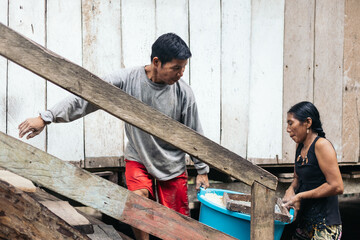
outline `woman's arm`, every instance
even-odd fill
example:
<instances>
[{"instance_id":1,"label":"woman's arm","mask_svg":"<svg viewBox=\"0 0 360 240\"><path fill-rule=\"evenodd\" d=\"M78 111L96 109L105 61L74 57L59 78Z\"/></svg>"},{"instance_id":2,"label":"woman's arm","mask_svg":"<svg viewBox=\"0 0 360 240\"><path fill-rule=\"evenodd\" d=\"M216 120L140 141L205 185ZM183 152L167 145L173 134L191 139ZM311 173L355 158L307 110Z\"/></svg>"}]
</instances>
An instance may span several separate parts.
<instances>
[{"instance_id":1,"label":"woman's arm","mask_svg":"<svg viewBox=\"0 0 360 240\"><path fill-rule=\"evenodd\" d=\"M337 195L342 194L344 189L341 174L338 165L335 151L333 147L329 141L325 139L321 138L315 143L315 153L318 160L319 166L324 175L326 179L326 182L320 186L314 189L297 194L290 199L284 206L290 206L296 203L301 201L301 199L314 198L319 198Z\"/></svg>"},{"instance_id":2,"label":"woman's arm","mask_svg":"<svg viewBox=\"0 0 360 240\"><path fill-rule=\"evenodd\" d=\"M298 177L294 169L294 178L291 184L287 190L286 191L284 196L282 200L284 203L288 202L294 195L295 197L295 191L298 187Z\"/></svg>"},{"instance_id":3,"label":"woman's arm","mask_svg":"<svg viewBox=\"0 0 360 240\"><path fill-rule=\"evenodd\" d=\"M339 169L335 150L329 141L321 137L315 144L315 153L318 160L319 166L321 170L325 176L326 182L317 188L309 191L303 192L301 198L320 198L325 197L342 194L344 189L341 174Z\"/></svg>"}]
</instances>

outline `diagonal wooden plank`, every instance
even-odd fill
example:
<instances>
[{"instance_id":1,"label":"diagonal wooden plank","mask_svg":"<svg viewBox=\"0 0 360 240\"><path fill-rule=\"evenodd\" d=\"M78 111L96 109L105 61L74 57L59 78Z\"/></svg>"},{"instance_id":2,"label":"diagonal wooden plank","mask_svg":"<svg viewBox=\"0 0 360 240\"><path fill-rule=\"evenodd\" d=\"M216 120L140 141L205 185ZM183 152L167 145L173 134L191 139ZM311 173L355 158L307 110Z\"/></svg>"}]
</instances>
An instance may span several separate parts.
<instances>
[{"instance_id":1,"label":"diagonal wooden plank","mask_svg":"<svg viewBox=\"0 0 360 240\"><path fill-rule=\"evenodd\" d=\"M155 110L117 88L109 84L104 83L101 79L79 66L67 60L17 33L4 25L0 23L0 54L14 62L39 75L96 105L113 115L169 143L209 164L219 170L249 185L256 181L276 191L277 182L277 178L273 175L243 158L178 122Z\"/></svg>"},{"instance_id":2,"label":"diagonal wooden plank","mask_svg":"<svg viewBox=\"0 0 360 240\"><path fill-rule=\"evenodd\" d=\"M234 239L226 234L205 225L191 218L185 216L159 204L151 200L137 195L111 182L72 165L46 153L28 144L0 132L0 166L4 167L9 170L35 182L49 189L83 204L94 208L123 222L163 239L211 239L215 240L220 239Z\"/></svg>"}]
</instances>

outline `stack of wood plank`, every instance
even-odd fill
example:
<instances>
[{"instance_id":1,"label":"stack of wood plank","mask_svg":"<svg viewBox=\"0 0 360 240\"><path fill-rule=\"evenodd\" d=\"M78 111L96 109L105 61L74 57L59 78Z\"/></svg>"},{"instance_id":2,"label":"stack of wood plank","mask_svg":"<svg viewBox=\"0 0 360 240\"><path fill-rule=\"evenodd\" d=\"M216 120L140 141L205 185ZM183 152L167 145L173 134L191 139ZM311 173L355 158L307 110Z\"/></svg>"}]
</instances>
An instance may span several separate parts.
<instances>
[{"instance_id":1,"label":"stack of wood plank","mask_svg":"<svg viewBox=\"0 0 360 240\"><path fill-rule=\"evenodd\" d=\"M29 180L6 170L0 170L0 238L5 239L77 239L110 240L132 239L125 235L116 231L111 225L107 225L96 219L81 214L66 201L62 201L54 196L37 187Z\"/></svg>"}]
</instances>

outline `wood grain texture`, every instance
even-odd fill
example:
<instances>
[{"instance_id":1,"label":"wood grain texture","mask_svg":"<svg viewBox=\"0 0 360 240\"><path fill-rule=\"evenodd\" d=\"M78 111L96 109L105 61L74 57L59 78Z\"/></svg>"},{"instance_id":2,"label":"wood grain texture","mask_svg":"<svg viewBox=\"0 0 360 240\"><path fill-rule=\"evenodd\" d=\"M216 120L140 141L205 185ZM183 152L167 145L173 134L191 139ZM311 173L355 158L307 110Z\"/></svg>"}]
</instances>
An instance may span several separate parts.
<instances>
[{"instance_id":1,"label":"wood grain texture","mask_svg":"<svg viewBox=\"0 0 360 240\"><path fill-rule=\"evenodd\" d=\"M345 0L344 43L344 63L343 96L342 102L343 102L342 120L343 124L342 133L342 162L359 162L360 140L360 97L360 45L359 41L360 37L360 14L359 16L360 8L360 2L355 0Z\"/></svg>"},{"instance_id":2,"label":"wood grain texture","mask_svg":"<svg viewBox=\"0 0 360 240\"><path fill-rule=\"evenodd\" d=\"M46 46L53 51L56 52L69 59L75 63L81 65L82 63L82 36L81 31L82 27L81 20L81 1L77 0L78 1L47 1L46 18ZM80 119L67 124L50 124L47 128L47 152L63 160L77 160L79 161L84 159L83 119ZM70 94L68 92L48 81L47 86L47 100L46 105L48 109Z\"/></svg>"},{"instance_id":3,"label":"wood grain texture","mask_svg":"<svg viewBox=\"0 0 360 240\"><path fill-rule=\"evenodd\" d=\"M9 62L8 69L8 92L7 129L7 133L12 136L17 137L19 132L18 129L18 125L27 118L33 116L37 116L39 112L45 110L45 80L13 63L14 62ZM29 0L31 1L22 0L18 1L9 1L9 26L19 32L41 45L45 45L45 0ZM43 150L46 150L46 132L44 131L35 138L26 141Z\"/></svg>"},{"instance_id":4,"label":"wood grain texture","mask_svg":"<svg viewBox=\"0 0 360 240\"><path fill-rule=\"evenodd\" d=\"M119 186L72 165L18 140L3 133L0 133L0 166L29 179L45 187L62 195L98 210L118 220L156 236L165 239L190 239L194 236L198 239L235 239L221 232L163 206L158 203L146 198L137 195Z\"/></svg>"},{"instance_id":5,"label":"wood grain texture","mask_svg":"<svg viewBox=\"0 0 360 240\"><path fill-rule=\"evenodd\" d=\"M286 132L287 124L287 111L295 104L302 101L313 101L314 47L314 35L315 13L315 1L311 0L302 1L292 0L287 0L285 3L284 36L284 59L283 94L283 122L282 145L282 159L279 160L279 163L294 163L296 143L288 136L290 135Z\"/></svg>"},{"instance_id":6,"label":"wood grain texture","mask_svg":"<svg viewBox=\"0 0 360 240\"><path fill-rule=\"evenodd\" d=\"M122 238L119 234L114 228L113 226L104 224L100 224L102 225L94 225L94 231L96 231L92 234L89 234L88 237L93 240L122 240L125 238Z\"/></svg>"},{"instance_id":7,"label":"wood grain texture","mask_svg":"<svg viewBox=\"0 0 360 240\"><path fill-rule=\"evenodd\" d=\"M22 142L3 133L0 133L0 165L11 171L51 190L96 209L101 208L103 213L108 214L115 212L120 215L124 207L124 203L127 197L128 191L112 183L81 169L76 167L69 163L65 162L36 148Z\"/></svg>"},{"instance_id":8,"label":"wood grain texture","mask_svg":"<svg viewBox=\"0 0 360 240\"><path fill-rule=\"evenodd\" d=\"M245 194L229 194L225 192L223 196L223 200L224 204L228 210L239 212L251 215L251 195ZM275 211L274 214L274 220L277 220L282 222L289 223L291 222L291 216L287 209L284 207L282 202L280 198L276 198L276 201L274 201L274 208L276 204L277 205L279 210L279 212Z\"/></svg>"},{"instance_id":9,"label":"wood grain texture","mask_svg":"<svg viewBox=\"0 0 360 240\"><path fill-rule=\"evenodd\" d=\"M117 117L155 136L172 144L182 150L198 158L204 162L209 164L221 171L242 181L249 185L257 181L272 189L276 189L277 181L276 177L259 167L217 144L180 123L151 108L117 88L103 81L91 73L59 56L31 41L21 36L12 30L1 24L0 25L0 54L43 77L98 106Z\"/></svg>"},{"instance_id":10,"label":"wood grain texture","mask_svg":"<svg viewBox=\"0 0 360 240\"><path fill-rule=\"evenodd\" d=\"M189 23L188 14L188 0L174 0L170 1L166 0L156 0L156 7L155 11L156 23L156 36L158 37L165 33L171 32L175 33L179 36L189 45L189 30L188 21ZM190 63L189 62L185 70L182 78L189 84L189 67Z\"/></svg>"},{"instance_id":11,"label":"wood grain texture","mask_svg":"<svg viewBox=\"0 0 360 240\"><path fill-rule=\"evenodd\" d=\"M29 180L11 172L4 170L0 170L0 179L5 182L6 182L19 189L25 192L35 192L36 190L36 188L34 184Z\"/></svg>"},{"instance_id":12,"label":"wood grain texture","mask_svg":"<svg viewBox=\"0 0 360 240\"><path fill-rule=\"evenodd\" d=\"M94 233L93 227L92 226L90 222L84 216L77 212L75 208L70 205L67 201L52 201L48 200L46 201L41 201L39 202L56 215L62 219L70 225L77 229L83 233L88 234Z\"/></svg>"},{"instance_id":13,"label":"wood grain texture","mask_svg":"<svg viewBox=\"0 0 360 240\"><path fill-rule=\"evenodd\" d=\"M122 68L122 51L121 18L121 0L108 1L93 0L91 1L82 1L83 37L83 67L90 70L99 76L104 76ZM111 157L116 156L120 156L124 154L124 123L120 120L109 114L101 110L89 115L84 118L84 135L85 147L84 151L86 157L99 157L106 156Z\"/></svg>"},{"instance_id":14,"label":"wood grain texture","mask_svg":"<svg viewBox=\"0 0 360 240\"><path fill-rule=\"evenodd\" d=\"M54 239L90 239L72 227L45 207L20 190L0 180L0 238L5 239L28 239L41 240L46 239L50 240Z\"/></svg>"},{"instance_id":15,"label":"wood grain texture","mask_svg":"<svg viewBox=\"0 0 360 240\"><path fill-rule=\"evenodd\" d=\"M269 203L275 203L275 191L271 190L260 184L256 182L253 183L251 193L252 197L251 202L251 240L267 240L274 239L274 205Z\"/></svg>"},{"instance_id":16,"label":"wood grain texture","mask_svg":"<svg viewBox=\"0 0 360 240\"><path fill-rule=\"evenodd\" d=\"M250 60L251 14L251 1L223 0L222 3L221 42L221 108L221 145L236 153L241 156L246 156L247 150L248 128L249 95L250 69Z\"/></svg>"},{"instance_id":17,"label":"wood grain texture","mask_svg":"<svg viewBox=\"0 0 360 240\"><path fill-rule=\"evenodd\" d=\"M7 59L2 57L0 57L0 131L6 132L6 127L7 105ZM8 1L6 0L0 0L0 22L7 26L8 22L7 19L8 15Z\"/></svg>"},{"instance_id":18,"label":"wood grain texture","mask_svg":"<svg viewBox=\"0 0 360 240\"><path fill-rule=\"evenodd\" d=\"M343 99L342 95L343 89L343 63L344 25L344 8L345 2L342 0L326 1L328 0L316 0L315 46L314 103L320 113L320 117L322 121L324 130L327 135L326 137L331 141L337 153L338 161L342 161L342 130L343 126L342 121L342 115L343 111L342 104Z\"/></svg>"},{"instance_id":19,"label":"wood grain texture","mask_svg":"<svg viewBox=\"0 0 360 240\"><path fill-rule=\"evenodd\" d=\"M122 24L121 28L122 40L123 46L127 46L122 49L123 53L123 67L130 67L150 64L151 46L155 39L155 25L156 27L155 18L155 0L121 0L121 8L122 12L121 19ZM140 17L142 21L138 21Z\"/></svg>"},{"instance_id":20,"label":"wood grain texture","mask_svg":"<svg viewBox=\"0 0 360 240\"><path fill-rule=\"evenodd\" d=\"M220 66L221 34L221 21L220 2L217 0L208 0L205 5L202 0L193 0L189 2L190 43L190 46L193 56L190 61L190 83L196 97L199 115L205 136L215 142L220 143L220 95L221 91Z\"/></svg>"},{"instance_id":21,"label":"wood grain texture","mask_svg":"<svg viewBox=\"0 0 360 240\"><path fill-rule=\"evenodd\" d=\"M140 229L149 233L163 238L164 239L211 239L215 240L222 239L236 239L226 234L200 223L194 219L186 217L183 215L173 211L170 211L164 214L164 207L159 204L154 205L151 202L144 198L139 198L137 195L133 194L129 196L123 215L124 219L126 219L130 225L135 226L136 223L141 222L141 226ZM159 226L163 226L161 230L161 236L158 235L158 230ZM146 222L142 219L146 219L151 217L152 221ZM186 223L185 227L178 223ZM135 208L138 211L134 211Z\"/></svg>"},{"instance_id":22,"label":"wood grain texture","mask_svg":"<svg viewBox=\"0 0 360 240\"><path fill-rule=\"evenodd\" d=\"M251 159L255 163L262 163L261 159L266 159L266 163L276 163L277 158L282 158L282 109L283 61L284 11L284 0L271 0L269 1L255 0L252 3L252 10L251 14L252 18L251 39L251 66L249 96L250 96L249 109L249 135L248 142L247 159Z\"/></svg>"}]
</instances>

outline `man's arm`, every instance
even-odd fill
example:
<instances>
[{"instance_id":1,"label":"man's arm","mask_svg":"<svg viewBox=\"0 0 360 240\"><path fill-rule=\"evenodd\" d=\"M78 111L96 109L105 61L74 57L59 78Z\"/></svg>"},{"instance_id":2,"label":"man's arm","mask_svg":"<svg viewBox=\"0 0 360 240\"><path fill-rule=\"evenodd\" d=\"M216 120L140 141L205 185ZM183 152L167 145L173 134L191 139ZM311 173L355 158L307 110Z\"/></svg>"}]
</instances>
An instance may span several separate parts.
<instances>
[{"instance_id":1,"label":"man's arm","mask_svg":"<svg viewBox=\"0 0 360 240\"><path fill-rule=\"evenodd\" d=\"M187 110L183 112L182 120L185 125L191 128L196 131L200 134L203 134L202 126L201 125L198 114L196 102L194 101L185 108ZM201 187L208 188L209 186L208 174L210 170L209 166L198 159L194 157L190 156L190 157L193 162L198 174L196 178L196 188L198 191Z\"/></svg>"},{"instance_id":2,"label":"man's arm","mask_svg":"<svg viewBox=\"0 0 360 240\"><path fill-rule=\"evenodd\" d=\"M24 135L28 134L26 138L29 139L34 137L41 133L44 128L45 128L46 124L63 122L70 122L82 117L86 115L99 109L98 107L92 104L81 98L71 94L71 95L64 99L48 110L40 113L39 117L32 118L28 118L18 126L19 132L19 136L21 139ZM123 87L123 78L125 78L124 71L120 70L105 77L103 80L108 83L121 88Z\"/></svg>"},{"instance_id":3,"label":"man's arm","mask_svg":"<svg viewBox=\"0 0 360 240\"><path fill-rule=\"evenodd\" d=\"M70 95L70 96L64 99L48 110L43 112L37 117L27 119L18 126L19 132L19 136L21 139L24 135L29 134L25 137L28 139L32 138L36 136L42 132L46 125L52 122L69 122L73 121L90 113L98 109L97 107L89 103L81 98L74 95Z\"/></svg>"}]
</instances>

